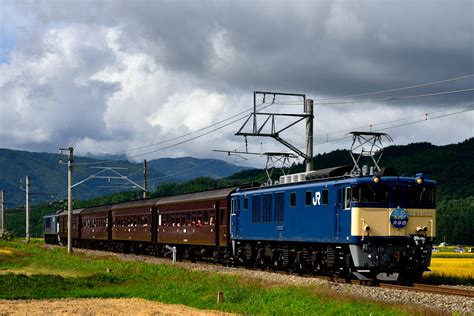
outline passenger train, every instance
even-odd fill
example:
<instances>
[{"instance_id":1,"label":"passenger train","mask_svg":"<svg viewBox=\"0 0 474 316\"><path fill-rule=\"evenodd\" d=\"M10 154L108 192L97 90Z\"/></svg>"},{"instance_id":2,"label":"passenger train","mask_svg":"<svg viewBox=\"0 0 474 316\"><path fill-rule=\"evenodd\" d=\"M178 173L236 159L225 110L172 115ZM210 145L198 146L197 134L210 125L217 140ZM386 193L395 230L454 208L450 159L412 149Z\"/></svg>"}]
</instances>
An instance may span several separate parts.
<instances>
[{"instance_id":1,"label":"passenger train","mask_svg":"<svg viewBox=\"0 0 474 316\"><path fill-rule=\"evenodd\" d=\"M74 210L72 218L72 246L114 251L142 253L164 256L168 253L166 246L176 247L178 258L192 260L214 260L222 264L248 266L310 274L326 274L363 280L415 281L429 268L436 223L435 195L436 183L423 173L412 177L403 177L389 171L353 176L349 166L332 168L283 176L277 185L253 187L233 187L160 198L146 199ZM45 239L47 243L67 243L67 211L44 217Z\"/></svg>"}]
</instances>

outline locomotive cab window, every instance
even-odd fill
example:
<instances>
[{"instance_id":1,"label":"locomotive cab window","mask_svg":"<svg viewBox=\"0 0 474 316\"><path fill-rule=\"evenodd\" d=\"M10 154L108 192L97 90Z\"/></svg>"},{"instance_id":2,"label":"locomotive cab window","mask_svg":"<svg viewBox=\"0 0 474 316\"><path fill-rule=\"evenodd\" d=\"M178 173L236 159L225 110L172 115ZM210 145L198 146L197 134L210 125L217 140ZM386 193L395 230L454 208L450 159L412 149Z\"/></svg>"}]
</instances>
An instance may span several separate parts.
<instances>
[{"instance_id":1,"label":"locomotive cab window","mask_svg":"<svg viewBox=\"0 0 474 316\"><path fill-rule=\"evenodd\" d=\"M306 191L305 194L305 205L308 206L312 204L312 192L310 191Z\"/></svg>"},{"instance_id":2,"label":"locomotive cab window","mask_svg":"<svg viewBox=\"0 0 474 316\"><path fill-rule=\"evenodd\" d=\"M345 210L350 209L351 203L351 189L350 187L346 187L345 190L344 208Z\"/></svg>"},{"instance_id":3,"label":"locomotive cab window","mask_svg":"<svg viewBox=\"0 0 474 316\"><path fill-rule=\"evenodd\" d=\"M290 207L296 207L296 192L291 192L290 197Z\"/></svg>"},{"instance_id":4,"label":"locomotive cab window","mask_svg":"<svg viewBox=\"0 0 474 316\"><path fill-rule=\"evenodd\" d=\"M408 203L413 204L430 204L434 205L435 201L435 190L434 188L426 187L420 187L416 186L418 187L409 187L408 190Z\"/></svg>"},{"instance_id":5,"label":"locomotive cab window","mask_svg":"<svg viewBox=\"0 0 474 316\"><path fill-rule=\"evenodd\" d=\"M244 210L248 210L248 197L247 198L245 195L243 204Z\"/></svg>"},{"instance_id":6,"label":"locomotive cab window","mask_svg":"<svg viewBox=\"0 0 474 316\"><path fill-rule=\"evenodd\" d=\"M383 203L388 201L388 193L389 191L387 186L383 184L362 183L362 184L352 187L352 201L358 203Z\"/></svg>"},{"instance_id":7,"label":"locomotive cab window","mask_svg":"<svg viewBox=\"0 0 474 316\"><path fill-rule=\"evenodd\" d=\"M321 200L322 205L327 205L329 202L329 190L327 189L323 189L322 191L322 195L321 199L322 201Z\"/></svg>"}]
</instances>

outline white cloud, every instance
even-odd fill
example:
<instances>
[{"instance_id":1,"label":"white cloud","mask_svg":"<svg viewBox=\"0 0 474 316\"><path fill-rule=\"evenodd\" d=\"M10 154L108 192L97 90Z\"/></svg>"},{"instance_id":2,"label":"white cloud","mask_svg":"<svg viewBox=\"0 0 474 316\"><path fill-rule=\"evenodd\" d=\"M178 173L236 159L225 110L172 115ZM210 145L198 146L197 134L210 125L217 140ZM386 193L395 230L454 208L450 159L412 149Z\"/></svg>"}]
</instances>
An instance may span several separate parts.
<instances>
[{"instance_id":1,"label":"white cloud","mask_svg":"<svg viewBox=\"0 0 474 316\"><path fill-rule=\"evenodd\" d=\"M172 95L166 104L153 114L148 119L152 125L161 127L164 133L174 130L179 130L182 126L189 130L196 130L209 125L218 119L225 102L225 96L198 89L190 92L186 91Z\"/></svg>"}]
</instances>

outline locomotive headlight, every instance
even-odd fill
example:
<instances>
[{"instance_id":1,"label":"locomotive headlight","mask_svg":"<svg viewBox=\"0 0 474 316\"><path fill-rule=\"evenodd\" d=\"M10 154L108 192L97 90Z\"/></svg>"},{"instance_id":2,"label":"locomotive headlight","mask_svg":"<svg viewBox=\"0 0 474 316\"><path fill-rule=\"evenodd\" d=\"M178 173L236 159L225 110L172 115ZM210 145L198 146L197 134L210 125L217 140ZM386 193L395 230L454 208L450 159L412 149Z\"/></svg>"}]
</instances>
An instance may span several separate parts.
<instances>
[{"instance_id":1,"label":"locomotive headlight","mask_svg":"<svg viewBox=\"0 0 474 316\"><path fill-rule=\"evenodd\" d=\"M379 176L374 176L372 179L373 182L377 184L378 183L379 183L381 179L380 178Z\"/></svg>"},{"instance_id":2,"label":"locomotive headlight","mask_svg":"<svg viewBox=\"0 0 474 316\"><path fill-rule=\"evenodd\" d=\"M423 183L424 179L422 177L418 177L416 180L416 182L419 186L420 185Z\"/></svg>"},{"instance_id":3,"label":"locomotive headlight","mask_svg":"<svg viewBox=\"0 0 474 316\"><path fill-rule=\"evenodd\" d=\"M428 228L425 226L419 226L416 228L416 232L419 233L427 232Z\"/></svg>"}]
</instances>

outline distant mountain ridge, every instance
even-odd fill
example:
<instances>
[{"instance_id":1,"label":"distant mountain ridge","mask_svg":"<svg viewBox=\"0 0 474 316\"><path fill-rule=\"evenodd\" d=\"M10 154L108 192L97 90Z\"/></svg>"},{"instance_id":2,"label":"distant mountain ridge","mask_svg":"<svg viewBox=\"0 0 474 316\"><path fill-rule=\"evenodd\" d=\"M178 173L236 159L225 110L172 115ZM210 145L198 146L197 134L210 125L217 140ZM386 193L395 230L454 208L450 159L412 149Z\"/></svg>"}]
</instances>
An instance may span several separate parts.
<instances>
[{"instance_id":1,"label":"distant mountain ridge","mask_svg":"<svg viewBox=\"0 0 474 316\"><path fill-rule=\"evenodd\" d=\"M0 189L5 191L6 208L12 208L25 204L25 196L24 189L26 176L30 176L30 200L32 204L46 202L65 198L67 190L67 156L58 154L33 152L5 149L0 149ZM170 158L158 159L149 161L148 167L149 190L153 191L157 185L162 183L181 182L199 177L209 177L218 179L246 169L215 159L199 159L188 157L184 158ZM95 159L87 157L74 156L74 175L74 184L102 170L89 167L119 167L116 171L143 187L143 163L134 163L124 160L117 160L104 156L105 160ZM117 192L133 189L133 184L124 180L114 179L118 175L109 170L99 175L111 178L105 179L91 179L73 189L73 198L83 200ZM52 199L51 194L55 194Z\"/></svg>"}]
</instances>

